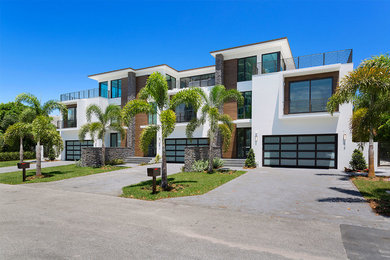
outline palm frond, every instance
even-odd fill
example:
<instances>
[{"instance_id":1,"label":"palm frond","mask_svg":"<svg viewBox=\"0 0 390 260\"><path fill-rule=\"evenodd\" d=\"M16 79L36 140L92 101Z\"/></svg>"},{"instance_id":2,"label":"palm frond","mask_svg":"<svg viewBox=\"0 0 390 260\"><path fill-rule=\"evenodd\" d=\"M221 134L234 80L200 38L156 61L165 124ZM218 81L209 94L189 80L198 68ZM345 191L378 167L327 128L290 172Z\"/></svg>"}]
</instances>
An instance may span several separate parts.
<instances>
[{"instance_id":1,"label":"palm frond","mask_svg":"<svg viewBox=\"0 0 390 260\"><path fill-rule=\"evenodd\" d=\"M95 115L100 122L104 124L105 122L105 120L104 115L102 110L99 106L95 104L92 104L87 107L86 114L87 122L91 122L92 116Z\"/></svg>"},{"instance_id":2,"label":"palm frond","mask_svg":"<svg viewBox=\"0 0 390 260\"><path fill-rule=\"evenodd\" d=\"M153 111L153 107L151 104L144 100L135 99L130 101L123 107L121 114L122 115L122 119L127 125L137 114L144 113L148 113L152 111Z\"/></svg>"},{"instance_id":3,"label":"palm frond","mask_svg":"<svg viewBox=\"0 0 390 260\"><path fill-rule=\"evenodd\" d=\"M67 117L67 106L61 103L54 100L49 100L43 104L43 108L42 109L46 115L48 115L52 112L56 110L59 110L62 114L64 119L65 118Z\"/></svg>"},{"instance_id":4,"label":"palm frond","mask_svg":"<svg viewBox=\"0 0 390 260\"><path fill-rule=\"evenodd\" d=\"M140 149L145 153L147 153L148 149L148 147L153 140L154 139L156 138L157 132L159 128L160 127L153 125L152 125L143 129L140 136Z\"/></svg>"},{"instance_id":5,"label":"palm frond","mask_svg":"<svg viewBox=\"0 0 390 260\"><path fill-rule=\"evenodd\" d=\"M23 94L19 94L16 98L15 101L19 103L24 103L28 105L33 109L34 109L37 115L42 115L43 113L41 106L41 104L37 97L29 93L21 93Z\"/></svg>"}]
</instances>

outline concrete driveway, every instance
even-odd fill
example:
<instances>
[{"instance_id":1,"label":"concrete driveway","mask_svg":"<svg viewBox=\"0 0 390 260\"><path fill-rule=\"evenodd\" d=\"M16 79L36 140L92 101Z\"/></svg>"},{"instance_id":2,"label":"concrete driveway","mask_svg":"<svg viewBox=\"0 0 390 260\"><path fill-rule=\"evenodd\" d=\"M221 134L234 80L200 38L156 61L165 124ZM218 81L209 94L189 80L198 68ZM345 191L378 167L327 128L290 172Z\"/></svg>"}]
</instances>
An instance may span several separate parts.
<instances>
[{"instance_id":1,"label":"concrete driveway","mask_svg":"<svg viewBox=\"0 0 390 260\"><path fill-rule=\"evenodd\" d=\"M52 182L23 184L30 187L54 189L61 190L83 192L108 195L114 196L118 196L122 194L122 188L129 185L138 183L146 180L150 180L151 178L146 176L146 168L151 167L161 167L161 164L156 164L152 165L138 166L110 172L96 174ZM180 172L182 165L180 164L168 164L168 175Z\"/></svg>"},{"instance_id":2,"label":"concrete driveway","mask_svg":"<svg viewBox=\"0 0 390 260\"><path fill-rule=\"evenodd\" d=\"M244 212L308 220L316 220L344 224L355 224L376 227L384 227L390 230L390 218L375 215L372 210L345 173L335 170L264 168L250 170L245 174L206 194L198 196L167 199L174 203L232 209Z\"/></svg>"},{"instance_id":3,"label":"concrete driveway","mask_svg":"<svg viewBox=\"0 0 390 260\"><path fill-rule=\"evenodd\" d=\"M72 161L42 161L41 166L42 168L60 166L73 164L76 162ZM10 166L8 167L1 167L0 170L0 174L3 173L19 171L21 170L16 167L18 166ZM32 164L30 164L30 169L34 169L36 168L36 164L34 163Z\"/></svg>"}]
</instances>

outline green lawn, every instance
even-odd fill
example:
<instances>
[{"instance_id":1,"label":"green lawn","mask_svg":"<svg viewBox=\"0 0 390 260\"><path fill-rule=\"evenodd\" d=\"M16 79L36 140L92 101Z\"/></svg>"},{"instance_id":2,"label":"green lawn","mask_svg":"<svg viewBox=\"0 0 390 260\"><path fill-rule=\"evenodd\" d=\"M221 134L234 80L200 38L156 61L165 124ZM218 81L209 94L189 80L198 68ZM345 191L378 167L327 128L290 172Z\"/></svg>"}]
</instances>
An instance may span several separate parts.
<instances>
[{"instance_id":1,"label":"green lawn","mask_svg":"<svg viewBox=\"0 0 390 260\"><path fill-rule=\"evenodd\" d=\"M0 167L3 167L16 166L16 165L19 161L20 160L16 160L12 161L0 161Z\"/></svg>"},{"instance_id":2,"label":"green lawn","mask_svg":"<svg viewBox=\"0 0 390 260\"><path fill-rule=\"evenodd\" d=\"M245 171L231 171L227 172L216 172L211 174L196 172L183 172L167 176L170 187L170 191L162 191L160 186L157 187L157 193L152 195L152 181L146 181L136 184L124 187L122 196L124 197L148 200L154 200L166 198L199 195L203 194L245 173ZM157 185L160 184L161 178L157 178Z\"/></svg>"},{"instance_id":3,"label":"green lawn","mask_svg":"<svg viewBox=\"0 0 390 260\"><path fill-rule=\"evenodd\" d=\"M386 193L387 190L390 190L390 181L385 181L390 179L387 177L377 177L373 178L363 177L353 177L352 180L355 185L359 190L364 197L369 201L370 205L376 213L387 216L390 216L390 194Z\"/></svg>"},{"instance_id":4,"label":"green lawn","mask_svg":"<svg viewBox=\"0 0 390 260\"><path fill-rule=\"evenodd\" d=\"M111 166L107 166L99 168L83 167L78 167L73 164L71 165L60 166L52 167L42 168L42 173L43 177L39 178L34 177L36 173L35 170L27 170L27 179L25 183L48 182L55 181L76 177L83 176L105 172L108 172L126 168L128 167ZM9 184L22 184L22 170L19 171L7 173L0 173L0 183Z\"/></svg>"}]
</instances>

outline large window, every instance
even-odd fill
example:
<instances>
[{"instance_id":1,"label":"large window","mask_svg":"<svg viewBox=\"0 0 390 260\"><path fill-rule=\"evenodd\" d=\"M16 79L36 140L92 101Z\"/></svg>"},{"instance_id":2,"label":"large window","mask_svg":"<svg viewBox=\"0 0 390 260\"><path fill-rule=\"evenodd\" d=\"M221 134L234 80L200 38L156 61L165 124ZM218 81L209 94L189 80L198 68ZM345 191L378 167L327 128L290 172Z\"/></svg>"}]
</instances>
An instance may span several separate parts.
<instances>
[{"instance_id":1,"label":"large window","mask_svg":"<svg viewBox=\"0 0 390 260\"><path fill-rule=\"evenodd\" d=\"M121 80L115 80L111 81L111 98L117 98L121 97Z\"/></svg>"},{"instance_id":2,"label":"large window","mask_svg":"<svg viewBox=\"0 0 390 260\"><path fill-rule=\"evenodd\" d=\"M298 113L319 112L323 112L327 111L326 107L328 100L331 96L333 91L333 77L317 79L291 82L289 84L289 113Z\"/></svg>"},{"instance_id":3,"label":"large window","mask_svg":"<svg viewBox=\"0 0 390 260\"><path fill-rule=\"evenodd\" d=\"M250 91L246 92L241 92L241 93L244 98L244 103L242 106L238 106L238 119L249 119L251 118L252 104L252 92Z\"/></svg>"},{"instance_id":4,"label":"large window","mask_svg":"<svg viewBox=\"0 0 390 260\"><path fill-rule=\"evenodd\" d=\"M107 81L105 82L100 82L99 85L99 96L102 97L108 98L108 83Z\"/></svg>"},{"instance_id":5,"label":"large window","mask_svg":"<svg viewBox=\"0 0 390 260\"><path fill-rule=\"evenodd\" d=\"M148 116L148 124L151 124L156 125L157 123L157 104L154 102L151 103L151 104L153 108L153 109L152 113L149 113Z\"/></svg>"},{"instance_id":6,"label":"large window","mask_svg":"<svg viewBox=\"0 0 390 260\"><path fill-rule=\"evenodd\" d=\"M211 73L209 74L199 75L190 77L180 78L180 88L193 87L200 87L211 86L215 85L215 73Z\"/></svg>"},{"instance_id":7,"label":"large window","mask_svg":"<svg viewBox=\"0 0 390 260\"><path fill-rule=\"evenodd\" d=\"M169 90L176 88L176 78L173 77L167 74L166 77L166 78L168 85L168 89L171 89Z\"/></svg>"},{"instance_id":8,"label":"large window","mask_svg":"<svg viewBox=\"0 0 390 260\"><path fill-rule=\"evenodd\" d=\"M196 112L191 105L187 106L184 104L179 104L181 105L177 106L175 111L176 115L176 122L180 123L181 122L188 122L192 120L192 119L196 117Z\"/></svg>"},{"instance_id":9,"label":"large window","mask_svg":"<svg viewBox=\"0 0 390 260\"><path fill-rule=\"evenodd\" d=\"M238 72L237 77L238 82L243 81L248 81L252 80L252 75L257 74L257 58L255 55L254 57L250 57L239 59L238 60Z\"/></svg>"},{"instance_id":10,"label":"large window","mask_svg":"<svg viewBox=\"0 0 390 260\"><path fill-rule=\"evenodd\" d=\"M120 141L121 143L120 135L119 133L110 133L110 147L120 147Z\"/></svg>"},{"instance_id":11,"label":"large window","mask_svg":"<svg viewBox=\"0 0 390 260\"><path fill-rule=\"evenodd\" d=\"M280 56L280 52L275 52L273 53L263 54L262 57L262 74L276 72L285 70L285 65L284 61L282 61Z\"/></svg>"},{"instance_id":12,"label":"large window","mask_svg":"<svg viewBox=\"0 0 390 260\"><path fill-rule=\"evenodd\" d=\"M76 111L77 113L77 108L75 107L68 107L67 117L65 121L64 119L63 126L65 128L70 128L77 127L77 123L76 116L77 116Z\"/></svg>"}]
</instances>

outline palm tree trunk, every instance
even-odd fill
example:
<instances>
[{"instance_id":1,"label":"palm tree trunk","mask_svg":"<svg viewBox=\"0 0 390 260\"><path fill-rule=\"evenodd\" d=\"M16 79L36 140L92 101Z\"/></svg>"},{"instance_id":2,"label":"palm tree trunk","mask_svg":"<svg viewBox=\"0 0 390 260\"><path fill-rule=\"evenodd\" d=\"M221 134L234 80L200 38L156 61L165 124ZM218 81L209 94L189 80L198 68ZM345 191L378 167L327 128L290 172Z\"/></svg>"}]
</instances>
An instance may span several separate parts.
<instances>
[{"instance_id":1,"label":"palm tree trunk","mask_svg":"<svg viewBox=\"0 0 390 260\"><path fill-rule=\"evenodd\" d=\"M165 143L165 138L162 138L162 155L161 172L161 186L164 190L168 187L167 174L167 165L166 160Z\"/></svg>"},{"instance_id":2,"label":"palm tree trunk","mask_svg":"<svg viewBox=\"0 0 390 260\"><path fill-rule=\"evenodd\" d=\"M372 131L370 131L369 142L369 161L368 159L369 164L369 168L368 177L375 177L374 160L374 140Z\"/></svg>"},{"instance_id":3,"label":"palm tree trunk","mask_svg":"<svg viewBox=\"0 0 390 260\"><path fill-rule=\"evenodd\" d=\"M105 141L103 136L102 141L102 166L105 166L105 145L104 141Z\"/></svg>"},{"instance_id":4,"label":"palm tree trunk","mask_svg":"<svg viewBox=\"0 0 390 260\"><path fill-rule=\"evenodd\" d=\"M41 150L40 141L38 141L36 147L36 176L40 176L42 175L41 172Z\"/></svg>"},{"instance_id":5,"label":"palm tree trunk","mask_svg":"<svg viewBox=\"0 0 390 260\"><path fill-rule=\"evenodd\" d=\"M212 129L210 129L210 133L209 148L209 160L208 171L210 174L213 170L213 161L214 157L213 150L213 146L215 141L214 138L214 134Z\"/></svg>"},{"instance_id":6,"label":"palm tree trunk","mask_svg":"<svg viewBox=\"0 0 390 260\"><path fill-rule=\"evenodd\" d=\"M23 147L23 137L20 137L20 163L22 163L24 158L23 157L23 152L24 154Z\"/></svg>"}]
</instances>

